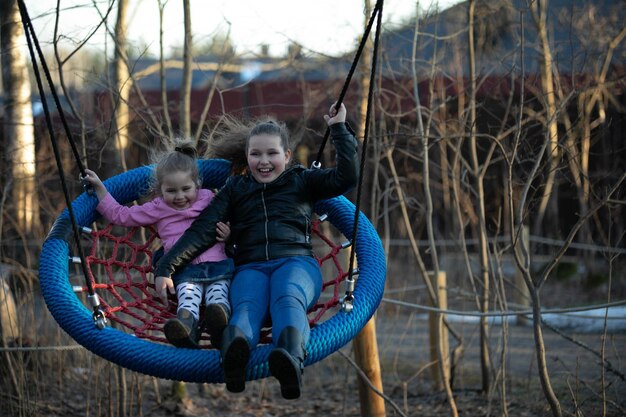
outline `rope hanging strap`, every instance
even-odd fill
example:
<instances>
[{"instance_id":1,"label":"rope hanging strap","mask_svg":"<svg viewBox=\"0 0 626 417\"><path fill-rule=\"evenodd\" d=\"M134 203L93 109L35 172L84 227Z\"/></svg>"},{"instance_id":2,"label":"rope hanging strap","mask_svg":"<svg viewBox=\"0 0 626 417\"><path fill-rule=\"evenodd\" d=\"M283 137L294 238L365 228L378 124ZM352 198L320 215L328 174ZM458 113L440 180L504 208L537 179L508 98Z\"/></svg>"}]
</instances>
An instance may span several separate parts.
<instances>
[{"instance_id":1,"label":"rope hanging strap","mask_svg":"<svg viewBox=\"0 0 626 417\"><path fill-rule=\"evenodd\" d=\"M43 69L53 96L75 158L82 174L84 174L84 168L78 155L78 151L72 137L63 112L45 60L23 0L18 0L18 5L23 25L34 72L45 116L46 125L50 135L51 142L68 211L74 239L78 252L82 270L89 294L89 298L93 311L92 318L95 325L102 330L107 324L106 318L100 307L100 301L87 277L88 272L84 260L84 255L80 240L80 235L75 216L71 206L71 200L66 181L56 136L52 123L45 94L34 48L36 48Z\"/></svg>"},{"instance_id":2,"label":"rope hanging strap","mask_svg":"<svg viewBox=\"0 0 626 417\"><path fill-rule=\"evenodd\" d=\"M367 155L370 121L371 105L375 80L379 41L382 23L383 0L379 0L376 5L376 8L372 15L372 19L378 9L377 24L374 43L372 63L370 74L370 79L366 109L365 128L360 164L358 184L357 186L356 209L356 213L360 212L360 205L362 193L363 179L363 175L365 168L365 162ZM350 253L349 268L349 276L346 282L346 293L342 300L342 306L346 311L350 311L353 306L353 293L355 285L355 281L353 277L354 272L355 256L356 253L354 249L358 226L359 216L355 215L353 225L352 241L351 242L352 249Z\"/></svg>"},{"instance_id":3,"label":"rope hanging strap","mask_svg":"<svg viewBox=\"0 0 626 417\"><path fill-rule=\"evenodd\" d=\"M382 14L383 0L377 0L377 2L372 13L360 42L358 48L339 96L336 102L335 108L338 110L343 102L353 76L372 28L375 19L378 14L380 22L380 16ZM327 142L330 135L330 130L328 127L326 130L315 161L313 163L313 168L320 168L322 156ZM378 23L377 26L377 38L380 31L380 23ZM376 51L373 56L376 57Z\"/></svg>"},{"instance_id":4,"label":"rope hanging strap","mask_svg":"<svg viewBox=\"0 0 626 417\"><path fill-rule=\"evenodd\" d=\"M335 109L339 110L345 96L358 62L361 56L370 33L375 19L377 24L374 43L372 63L370 70L370 80L367 100L364 137L360 163L359 176L357 187L356 208L355 213L359 213L363 181L363 175L367 153L371 108L375 80L379 42L382 24L383 0L378 0L370 18L356 54L338 99L335 105ZM355 214L353 224L353 230L351 242L351 248L348 272L348 276L346 280L346 290L341 302L342 309L347 312L352 311L354 300L353 292L355 287L355 280L353 276L358 272L354 269L355 259L355 243L358 227L359 216ZM321 168L321 158L331 130L327 128L316 159L313 163L312 168Z\"/></svg>"}]
</instances>

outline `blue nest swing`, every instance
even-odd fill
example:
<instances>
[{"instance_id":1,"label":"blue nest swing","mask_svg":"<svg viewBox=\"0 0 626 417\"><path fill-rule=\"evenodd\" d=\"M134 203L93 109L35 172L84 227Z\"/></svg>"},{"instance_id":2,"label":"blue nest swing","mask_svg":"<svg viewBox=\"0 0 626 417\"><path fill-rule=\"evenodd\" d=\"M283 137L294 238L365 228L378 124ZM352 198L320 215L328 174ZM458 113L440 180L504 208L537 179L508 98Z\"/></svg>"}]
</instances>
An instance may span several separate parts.
<instances>
[{"instance_id":1,"label":"blue nest swing","mask_svg":"<svg viewBox=\"0 0 626 417\"><path fill-rule=\"evenodd\" d=\"M223 377L218 350L212 349L191 349L179 348L140 338L111 327L98 328L94 323L93 313L76 294L70 282L70 245L72 225L67 208L58 218L43 245L41 254L39 271L41 290L48 308L59 325L76 341L97 355L128 369L160 378L199 383L223 383ZM385 283L386 263L381 242L373 226L363 214L359 213L357 235L354 242L359 271L359 276L352 294L353 307L349 313L340 308L328 319L312 328L305 366L318 362L350 341L371 318L382 298ZM115 199L123 204L135 201L147 191L151 171L150 167L141 167L113 177L105 181L105 185ZM330 223L351 240L356 207L343 196L319 202L315 209L318 214L326 214ZM230 163L223 160L203 160L198 163L205 187L218 188L222 186L229 174ZM83 193L72 202L72 209L78 227L90 227L98 218L96 197ZM268 358L272 346L259 344L252 352L247 368L246 380L255 380L269 376Z\"/></svg>"}]
</instances>

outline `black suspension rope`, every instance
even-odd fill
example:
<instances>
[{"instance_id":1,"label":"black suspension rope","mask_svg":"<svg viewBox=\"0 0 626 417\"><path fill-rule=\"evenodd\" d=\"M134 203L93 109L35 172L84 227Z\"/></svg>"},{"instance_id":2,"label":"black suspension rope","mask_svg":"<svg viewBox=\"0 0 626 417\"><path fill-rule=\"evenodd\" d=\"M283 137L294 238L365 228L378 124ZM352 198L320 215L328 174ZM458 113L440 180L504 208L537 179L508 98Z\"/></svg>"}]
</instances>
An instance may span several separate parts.
<instances>
[{"instance_id":1,"label":"black suspension rope","mask_svg":"<svg viewBox=\"0 0 626 417\"><path fill-rule=\"evenodd\" d=\"M85 280L89 296L93 309L93 317L94 321L98 327L103 327L106 322L104 314L100 308L100 304L91 282L88 278L88 273L83 250L80 241L80 234L75 217L71 202L57 141L56 135L54 131L43 86L36 55L35 54L35 46L39 54L40 63L46 76L67 134L76 158L82 173L84 173L84 168L78 156L78 152L72 138L61 107L59 99L51 80L50 73L46 64L33 27L23 0L18 0L18 5L36 80L45 116L46 123L50 136L52 146L68 211L72 226L74 240L79 254L80 263Z\"/></svg>"},{"instance_id":2,"label":"black suspension rope","mask_svg":"<svg viewBox=\"0 0 626 417\"><path fill-rule=\"evenodd\" d=\"M335 106L338 111L344 99L353 75L359 61L372 28L375 17L382 12L383 0L377 0L377 2L362 37L355 56ZM327 127L315 161L313 163L313 167L318 168L321 166L321 161L326 143L327 143L330 133L330 129Z\"/></svg>"},{"instance_id":3,"label":"black suspension rope","mask_svg":"<svg viewBox=\"0 0 626 417\"><path fill-rule=\"evenodd\" d=\"M355 212L351 242L351 247L349 265L349 274L346 282L347 288L342 303L343 308L345 309L352 305L353 297L352 293L354 289L355 282L353 277L355 257L356 253L355 247L359 221L360 203L361 198L365 164L367 153L370 122L371 106L375 82L377 61L379 42L382 24L383 0L379 0L376 5L378 12L375 36L373 50L372 63L370 73L370 81L366 109L365 126L363 143L360 164L359 177L357 187L357 193L355 205Z\"/></svg>"}]
</instances>

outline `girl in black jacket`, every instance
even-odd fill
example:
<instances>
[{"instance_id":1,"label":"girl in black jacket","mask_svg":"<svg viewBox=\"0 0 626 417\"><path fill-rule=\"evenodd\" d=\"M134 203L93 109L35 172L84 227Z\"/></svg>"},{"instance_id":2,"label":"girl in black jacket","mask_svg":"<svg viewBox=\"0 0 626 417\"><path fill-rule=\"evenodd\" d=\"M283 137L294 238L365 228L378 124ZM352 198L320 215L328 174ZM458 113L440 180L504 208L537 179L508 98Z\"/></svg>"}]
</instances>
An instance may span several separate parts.
<instances>
[{"instance_id":1,"label":"girl in black jacket","mask_svg":"<svg viewBox=\"0 0 626 417\"><path fill-rule=\"evenodd\" d=\"M313 255L310 239L310 223L314 205L317 201L344 194L356 185L358 173L357 142L353 133L346 124L346 109L342 104L337 110L334 104L325 116L336 151L336 167L327 169L307 169L300 165L288 167L292 157L286 126L272 120L256 124L244 137L248 173L230 177L211 203L170 250L159 262L155 271L157 291L162 291L169 276L215 242L216 223L229 221L231 225L231 240L235 247L234 260L236 268L230 292L232 316L222 336L222 363L227 389L232 392L242 392L245 387L246 366L252 349L258 343L260 331L269 314L271 318L274 348L269 357L270 372L279 380L283 397L288 399L299 398L305 350L310 333L306 312L317 300L321 292L322 280L320 268ZM219 142L232 145L232 141Z\"/></svg>"}]
</instances>

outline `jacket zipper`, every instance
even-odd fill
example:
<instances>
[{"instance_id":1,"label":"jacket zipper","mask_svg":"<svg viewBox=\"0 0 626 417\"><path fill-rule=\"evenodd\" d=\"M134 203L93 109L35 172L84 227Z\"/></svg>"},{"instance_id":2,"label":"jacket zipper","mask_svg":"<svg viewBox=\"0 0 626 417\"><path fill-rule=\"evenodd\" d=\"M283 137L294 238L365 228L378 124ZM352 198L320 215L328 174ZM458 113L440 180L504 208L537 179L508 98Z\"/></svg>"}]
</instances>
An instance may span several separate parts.
<instances>
[{"instance_id":1,"label":"jacket zipper","mask_svg":"<svg viewBox=\"0 0 626 417\"><path fill-rule=\"evenodd\" d=\"M265 254L266 260L269 260L269 246L268 225L268 221L269 223L267 209L265 201L265 197L264 195L266 188L266 184L264 184L261 196L265 219L265 223L264 227L265 237L266 242L265 245Z\"/></svg>"},{"instance_id":2,"label":"jacket zipper","mask_svg":"<svg viewBox=\"0 0 626 417\"><path fill-rule=\"evenodd\" d=\"M311 229L311 225L310 220L308 216L304 216L305 220L305 241L307 244L310 243Z\"/></svg>"}]
</instances>

